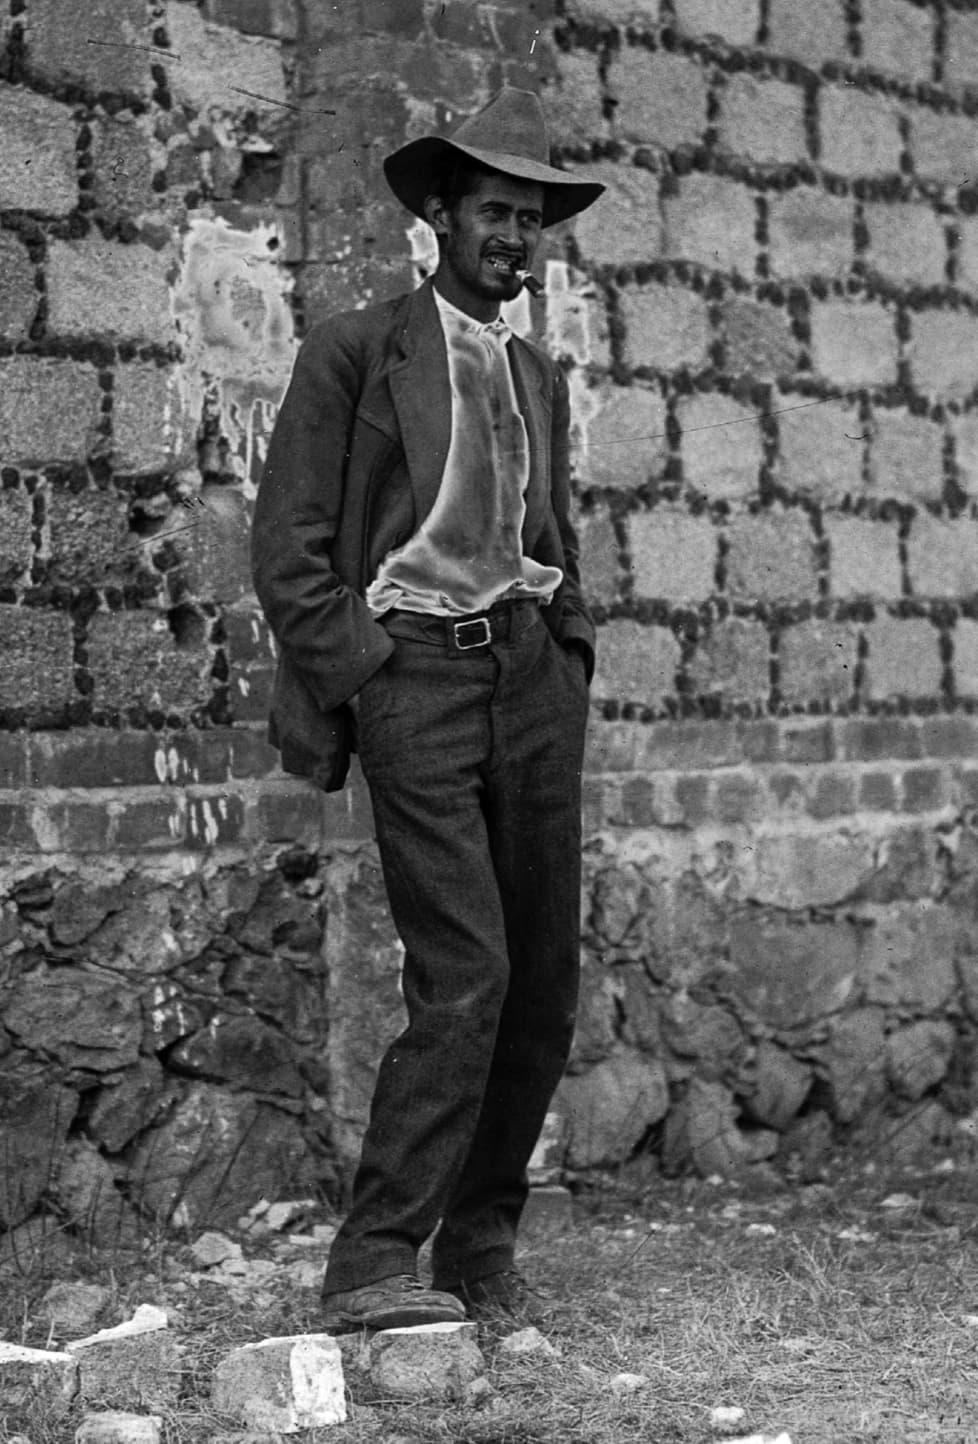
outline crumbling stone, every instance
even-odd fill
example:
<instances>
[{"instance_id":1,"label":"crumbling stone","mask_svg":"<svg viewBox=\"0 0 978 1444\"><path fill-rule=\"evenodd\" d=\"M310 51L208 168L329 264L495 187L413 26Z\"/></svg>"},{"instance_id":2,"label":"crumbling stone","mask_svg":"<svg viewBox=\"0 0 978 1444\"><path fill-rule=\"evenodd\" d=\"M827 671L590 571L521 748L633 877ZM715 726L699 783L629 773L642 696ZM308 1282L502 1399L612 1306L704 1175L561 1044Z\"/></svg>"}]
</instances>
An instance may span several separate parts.
<instances>
[{"instance_id":1,"label":"crumbling stone","mask_svg":"<svg viewBox=\"0 0 978 1444\"><path fill-rule=\"evenodd\" d=\"M346 1421L343 1368L338 1342L329 1335L305 1335L270 1339L238 1348L218 1365L214 1378L211 1403L216 1411L232 1416L251 1428L263 1428L287 1434Z\"/></svg>"},{"instance_id":2,"label":"crumbling stone","mask_svg":"<svg viewBox=\"0 0 978 1444\"><path fill-rule=\"evenodd\" d=\"M60 1337L76 1337L87 1334L110 1299L110 1291L101 1285L70 1281L62 1281L54 1284L44 1293L40 1308L41 1316L49 1322L54 1333Z\"/></svg>"},{"instance_id":3,"label":"crumbling stone","mask_svg":"<svg viewBox=\"0 0 978 1444\"><path fill-rule=\"evenodd\" d=\"M176 1340L168 1330L166 1312L149 1305L141 1305L130 1320L67 1345L67 1350L78 1362L80 1395L84 1402L104 1404L124 1409L171 1409L177 1402L180 1382L181 1352Z\"/></svg>"},{"instance_id":4,"label":"crumbling stone","mask_svg":"<svg viewBox=\"0 0 978 1444\"><path fill-rule=\"evenodd\" d=\"M38 1405L56 1417L65 1415L78 1389L78 1365L70 1354L33 1349L0 1340L0 1409L20 1410L30 1405Z\"/></svg>"},{"instance_id":5,"label":"crumbling stone","mask_svg":"<svg viewBox=\"0 0 978 1444\"><path fill-rule=\"evenodd\" d=\"M384 1330L367 1337L362 1347L366 1372L373 1390L386 1397L429 1399L446 1399L463 1397L468 1386L485 1373L485 1362L476 1341L478 1328L475 1324L444 1322L407 1328Z\"/></svg>"},{"instance_id":6,"label":"crumbling stone","mask_svg":"<svg viewBox=\"0 0 978 1444\"><path fill-rule=\"evenodd\" d=\"M119 1412L86 1413L75 1435L75 1444L161 1444L163 1417L156 1415L141 1415Z\"/></svg>"}]
</instances>

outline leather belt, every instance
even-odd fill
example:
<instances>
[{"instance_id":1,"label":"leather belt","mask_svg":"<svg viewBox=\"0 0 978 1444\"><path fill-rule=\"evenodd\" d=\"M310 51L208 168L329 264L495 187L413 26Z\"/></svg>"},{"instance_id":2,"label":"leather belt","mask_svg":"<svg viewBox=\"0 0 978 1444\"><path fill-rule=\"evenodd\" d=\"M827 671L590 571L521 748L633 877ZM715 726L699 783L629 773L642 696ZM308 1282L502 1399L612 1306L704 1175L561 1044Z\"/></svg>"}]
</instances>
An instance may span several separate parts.
<instances>
[{"instance_id":1,"label":"leather belt","mask_svg":"<svg viewBox=\"0 0 978 1444\"><path fill-rule=\"evenodd\" d=\"M440 616L393 609L380 619L391 636L443 647L451 654L474 653L487 648L495 642L507 641L525 631L529 624L525 615L528 610L539 614L539 605L535 600L514 598L495 603L484 612L457 616Z\"/></svg>"}]
</instances>

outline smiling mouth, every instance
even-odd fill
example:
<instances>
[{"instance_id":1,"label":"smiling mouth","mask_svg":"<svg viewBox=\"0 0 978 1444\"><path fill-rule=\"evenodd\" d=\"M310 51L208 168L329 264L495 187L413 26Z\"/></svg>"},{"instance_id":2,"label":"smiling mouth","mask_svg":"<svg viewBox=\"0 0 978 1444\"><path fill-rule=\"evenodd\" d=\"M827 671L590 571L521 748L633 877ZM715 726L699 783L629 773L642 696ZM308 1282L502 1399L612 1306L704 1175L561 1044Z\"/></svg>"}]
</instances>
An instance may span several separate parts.
<instances>
[{"instance_id":1,"label":"smiling mouth","mask_svg":"<svg viewBox=\"0 0 978 1444\"><path fill-rule=\"evenodd\" d=\"M496 254L491 254L486 257L487 263L494 269L501 273L510 275L514 275L520 264L519 259L514 257L507 257Z\"/></svg>"}]
</instances>

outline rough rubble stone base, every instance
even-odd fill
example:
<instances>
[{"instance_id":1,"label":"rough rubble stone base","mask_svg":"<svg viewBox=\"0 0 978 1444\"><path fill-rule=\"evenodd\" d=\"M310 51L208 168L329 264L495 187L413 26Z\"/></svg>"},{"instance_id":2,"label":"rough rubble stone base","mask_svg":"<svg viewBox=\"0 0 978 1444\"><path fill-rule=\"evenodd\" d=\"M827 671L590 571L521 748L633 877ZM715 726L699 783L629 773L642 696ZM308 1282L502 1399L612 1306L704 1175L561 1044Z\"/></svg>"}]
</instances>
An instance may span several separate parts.
<instances>
[{"instance_id":1,"label":"rough rubble stone base","mask_svg":"<svg viewBox=\"0 0 978 1444\"><path fill-rule=\"evenodd\" d=\"M106 1412L86 1415L75 1434L75 1444L161 1444L162 1418L157 1415L140 1415L122 1412Z\"/></svg>"}]
</instances>

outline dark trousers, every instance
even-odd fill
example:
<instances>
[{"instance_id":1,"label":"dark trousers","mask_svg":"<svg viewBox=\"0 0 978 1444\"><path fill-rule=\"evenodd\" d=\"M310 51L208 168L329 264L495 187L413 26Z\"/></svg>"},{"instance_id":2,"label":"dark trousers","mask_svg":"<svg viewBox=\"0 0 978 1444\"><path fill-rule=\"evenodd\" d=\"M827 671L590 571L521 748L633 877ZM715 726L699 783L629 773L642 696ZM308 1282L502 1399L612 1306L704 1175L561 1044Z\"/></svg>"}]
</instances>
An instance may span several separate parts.
<instances>
[{"instance_id":1,"label":"dark trousers","mask_svg":"<svg viewBox=\"0 0 978 1444\"><path fill-rule=\"evenodd\" d=\"M518 1222L527 1194L526 1167L569 1053L577 1001L580 917L580 781L588 700L582 661L556 644L533 603L508 609L506 637L473 651L446 647L444 623L394 615L387 625L397 649L359 695L358 746L373 805L378 845L393 918L405 948L403 991L409 1022L381 1063L348 1215L331 1248L324 1291L345 1291L416 1267L418 1248L436 1229L432 1257L434 1285L443 1288L511 1265Z\"/></svg>"}]
</instances>

